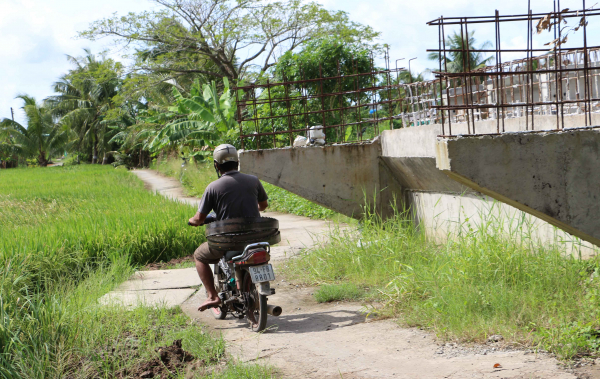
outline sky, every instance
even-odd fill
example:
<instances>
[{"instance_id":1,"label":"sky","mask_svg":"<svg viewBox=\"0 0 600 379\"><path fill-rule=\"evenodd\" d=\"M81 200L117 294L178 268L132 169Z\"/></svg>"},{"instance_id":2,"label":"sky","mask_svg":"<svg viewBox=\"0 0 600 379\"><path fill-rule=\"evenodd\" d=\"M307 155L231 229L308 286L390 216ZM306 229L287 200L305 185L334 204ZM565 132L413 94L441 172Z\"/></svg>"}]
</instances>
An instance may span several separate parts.
<instances>
[{"instance_id":1,"label":"sky","mask_svg":"<svg viewBox=\"0 0 600 379\"><path fill-rule=\"evenodd\" d=\"M52 84L71 67L65 55L83 56L83 48L91 48L95 54L112 47L107 39L94 42L77 38L77 32L86 29L90 22L113 15L157 9L157 5L150 0L0 0L0 119L10 116L10 108L15 109L15 120L23 123L22 101L14 98L19 94L29 94L41 100L53 94ZM426 49L437 48L438 38L437 27L425 25L427 22L440 17L486 16L493 15L496 9L502 14L521 14L527 12L527 2L523 0L486 0L482 1L464 0L316 0L328 9L346 11L352 20L369 25L382 33L380 42L389 44L393 68L397 59L406 58L398 63L399 67L408 67L407 61L412 58L411 67L412 72L421 72L428 68L435 68L436 62L428 61ZM502 46L524 48L526 44L526 26L510 25L501 30ZM475 36L479 43L494 40L493 28L477 27ZM552 0L531 0L533 12L547 12L552 10ZM600 18L597 27L592 23L588 33L588 41L594 45L600 45ZM561 0L561 8L581 9L581 0ZM543 43L552 40L549 35L536 36L534 47L541 47ZM112 51L111 57L119 59L121 51Z\"/></svg>"}]
</instances>

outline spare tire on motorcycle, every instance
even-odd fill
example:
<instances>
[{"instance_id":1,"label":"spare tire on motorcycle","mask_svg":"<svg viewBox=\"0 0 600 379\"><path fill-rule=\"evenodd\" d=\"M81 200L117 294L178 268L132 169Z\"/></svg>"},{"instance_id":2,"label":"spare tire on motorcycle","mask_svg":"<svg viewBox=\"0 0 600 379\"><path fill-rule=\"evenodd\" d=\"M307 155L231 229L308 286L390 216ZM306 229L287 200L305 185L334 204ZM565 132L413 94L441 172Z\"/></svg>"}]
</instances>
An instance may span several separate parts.
<instances>
[{"instance_id":1,"label":"spare tire on motorcycle","mask_svg":"<svg viewBox=\"0 0 600 379\"><path fill-rule=\"evenodd\" d=\"M214 249L224 251L243 251L247 245L259 242L267 242L271 245L279 243L281 239L278 220L267 217L259 217L255 218L236 218L213 222L207 225L205 232L209 246Z\"/></svg>"}]
</instances>

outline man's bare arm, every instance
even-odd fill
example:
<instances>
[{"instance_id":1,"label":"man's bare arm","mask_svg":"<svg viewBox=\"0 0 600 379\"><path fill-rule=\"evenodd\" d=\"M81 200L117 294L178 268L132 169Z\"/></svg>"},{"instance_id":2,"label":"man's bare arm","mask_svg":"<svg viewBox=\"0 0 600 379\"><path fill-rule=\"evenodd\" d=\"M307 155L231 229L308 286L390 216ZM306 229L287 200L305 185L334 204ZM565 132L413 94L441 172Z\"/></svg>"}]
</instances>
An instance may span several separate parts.
<instances>
[{"instance_id":1,"label":"man's bare arm","mask_svg":"<svg viewBox=\"0 0 600 379\"><path fill-rule=\"evenodd\" d=\"M260 212L263 212L266 208L267 210L268 204L268 200L264 200L266 201L258 202L258 207Z\"/></svg>"},{"instance_id":2,"label":"man's bare arm","mask_svg":"<svg viewBox=\"0 0 600 379\"><path fill-rule=\"evenodd\" d=\"M202 214L204 213L197 212L193 217L189 219L189 224L192 226L199 226L203 225L207 216L207 214Z\"/></svg>"}]
</instances>

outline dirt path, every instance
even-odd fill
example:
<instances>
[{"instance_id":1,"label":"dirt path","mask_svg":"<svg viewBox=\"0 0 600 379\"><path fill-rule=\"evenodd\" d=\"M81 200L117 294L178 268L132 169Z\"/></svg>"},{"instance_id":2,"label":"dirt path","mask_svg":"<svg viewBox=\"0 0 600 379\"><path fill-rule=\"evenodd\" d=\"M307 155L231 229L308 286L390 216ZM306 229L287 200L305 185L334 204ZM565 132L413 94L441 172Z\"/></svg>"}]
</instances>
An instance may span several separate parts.
<instances>
[{"instance_id":1,"label":"dirt path","mask_svg":"<svg viewBox=\"0 0 600 379\"><path fill-rule=\"evenodd\" d=\"M515 378L583 378L596 377L594 367L578 372L564 370L553 357L525 351L502 350L502 342L475 346L464 346L453 344L440 344L432 334L413 328L401 328L392 320L366 321L361 304L353 303L318 304L311 295L314 289L286 282L280 274L275 284L277 293L269 298L270 303L282 306L283 314L278 318L269 316L267 332L258 334L250 332L245 321L230 318L222 321L216 320L208 313L200 313L196 310L204 295L204 291L200 290L181 306L185 313L220 332L228 343L229 351L243 361L255 361L275 365L285 378ZM267 212L267 216L279 218L284 242L273 249L276 274L288 257L297 253L305 246L312 246L314 238L324 238L330 226L327 222L311 220L303 217ZM197 205L198 199L185 197L177 180L163 177L151 171L139 170L134 172L153 190L177 200ZM497 363L502 367L494 368Z\"/></svg>"}]
</instances>

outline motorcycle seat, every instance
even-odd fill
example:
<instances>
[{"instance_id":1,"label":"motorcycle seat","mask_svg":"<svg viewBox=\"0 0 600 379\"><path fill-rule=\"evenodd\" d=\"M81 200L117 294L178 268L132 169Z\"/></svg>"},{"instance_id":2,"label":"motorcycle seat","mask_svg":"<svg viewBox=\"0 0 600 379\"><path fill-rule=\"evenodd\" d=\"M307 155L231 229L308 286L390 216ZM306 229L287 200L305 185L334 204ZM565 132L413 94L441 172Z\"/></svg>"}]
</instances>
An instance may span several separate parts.
<instances>
[{"instance_id":1,"label":"motorcycle seat","mask_svg":"<svg viewBox=\"0 0 600 379\"><path fill-rule=\"evenodd\" d=\"M229 261L233 258L242 254L244 252L242 251L227 251L227 252L224 256L227 261Z\"/></svg>"},{"instance_id":2,"label":"motorcycle seat","mask_svg":"<svg viewBox=\"0 0 600 379\"><path fill-rule=\"evenodd\" d=\"M242 254L244 252L242 251L227 251L227 252L224 256L226 261L230 261L233 258ZM251 254L262 250L264 251L265 249L261 247L257 248L256 248L249 251Z\"/></svg>"}]
</instances>

